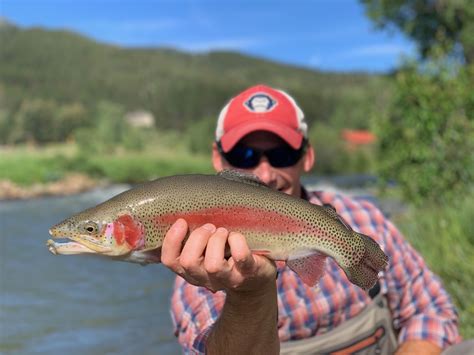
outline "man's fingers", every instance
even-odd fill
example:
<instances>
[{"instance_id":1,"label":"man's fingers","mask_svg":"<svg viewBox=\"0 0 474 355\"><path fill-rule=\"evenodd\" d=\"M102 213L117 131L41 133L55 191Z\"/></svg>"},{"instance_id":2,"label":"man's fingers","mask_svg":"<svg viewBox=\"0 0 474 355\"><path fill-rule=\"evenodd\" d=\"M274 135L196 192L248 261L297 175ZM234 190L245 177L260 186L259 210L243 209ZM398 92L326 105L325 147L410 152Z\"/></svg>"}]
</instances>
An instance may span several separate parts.
<instances>
[{"instance_id":1,"label":"man's fingers","mask_svg":"<svg viewBox=\"0 0 474 355\"><path fill-rule=\"evenodd\" d=\"M166 234L163 243L162 248L161 261L164 265L173 269L177 266L177 261L181 253L182 245L183 242L186 237L188 231L188 227L187 222L183 219L178 219L171 227Z\"/></svg>"},{"instance_id":2,"label":"man's fingers","mask_svg":"<svg viewBox=\"0 0 474 355\"><path fill-rule=\"evenodd\" d=\"M206 224L194 230L190 235L182 251L180 258L180 262L181 266L185 268L190 270L198 268L199 266L207 245L209 237L216 231L216 227L211 224Z\"/></svg>"},{"instance_id":3,"label":"man's fingers","mask_svg":"<svg viewBox=\"0 0 474 355\"><path fill-rule=\"evenodd\" d=\"M230 247L232 257L234 260L236 267L242 272L249 271L253 269L255 265L255 261L248 245L244 236L239 233L231 232L228 238L228 242Z\"/></svg>"},{"instance_id":4,"label":"man's fingers","mask_svg":"<svg viewBox=\"0 0 474 355\"><path fill-rule=\"evenodd\" d=\"M227 240L229 233L225 228L218 228L216 231L209 239L205 254L204 265L205 268L208 273L213 274L223 271L223 268L228 262L224 259L225 255L225 248Z\"/></svg>"}]
</instances>

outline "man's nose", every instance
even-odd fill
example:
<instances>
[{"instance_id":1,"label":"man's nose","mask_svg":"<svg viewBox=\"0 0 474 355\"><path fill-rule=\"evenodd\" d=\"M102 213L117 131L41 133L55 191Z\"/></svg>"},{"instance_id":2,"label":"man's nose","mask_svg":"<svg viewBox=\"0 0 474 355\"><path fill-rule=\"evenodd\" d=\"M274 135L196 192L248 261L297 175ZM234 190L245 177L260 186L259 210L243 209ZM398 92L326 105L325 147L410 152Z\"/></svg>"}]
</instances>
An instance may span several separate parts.
<instances>
[{"instance_id":1,"label":"man's nose","mask_svg":"<svg viewBox=\"0 0 474 355\"><path fill-rule=\"evenodd\" d=\"M270 186L274 183L275 177L275 173L273 168L269 162L266 157L262 157L262 158L257 166L254 170L254 174L258 176L261 181Z\"/></svg>"}]
</instances>

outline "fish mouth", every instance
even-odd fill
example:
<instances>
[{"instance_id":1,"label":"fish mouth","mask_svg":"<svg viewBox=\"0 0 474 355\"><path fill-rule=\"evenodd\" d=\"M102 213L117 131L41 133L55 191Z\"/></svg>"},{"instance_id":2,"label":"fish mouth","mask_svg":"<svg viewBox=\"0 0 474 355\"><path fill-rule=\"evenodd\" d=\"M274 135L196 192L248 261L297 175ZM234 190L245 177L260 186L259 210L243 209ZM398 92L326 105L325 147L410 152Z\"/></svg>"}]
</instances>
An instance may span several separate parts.
<instances>
[{"instance_id":1,"label":"fish mouth","mask_svg":"<svg viewBox=\"0 0 474 355\"><path fill-rule=\"evenodd\" d=\"M87 252L93 252L102 254L110 252L112 248L103 246L97 239L90 236L84 235L74 236L76 235L68 235L67 233L63 233L53 228L49 230L49 233L53 239L56 239L56 241L49 240L48 243L49 250L54 253L51 247L52 245L57 250L62 250L61 245L66 246L77 245L79 249L90 250Z\"/></svg>"},{"instance_id":2,"label":"fish mouth","mask_svg":"<svg viewBox=\"0 0 474 355\"><path fill-rule=\"evenodd\" d=\"M46 244L50 252L55 255L62 255L85 254L89 253L96 254L96 252L90 249L79 243L72 241L63 241L59 242L51 239L49 239Z\"/></svg>"}]
</instances>

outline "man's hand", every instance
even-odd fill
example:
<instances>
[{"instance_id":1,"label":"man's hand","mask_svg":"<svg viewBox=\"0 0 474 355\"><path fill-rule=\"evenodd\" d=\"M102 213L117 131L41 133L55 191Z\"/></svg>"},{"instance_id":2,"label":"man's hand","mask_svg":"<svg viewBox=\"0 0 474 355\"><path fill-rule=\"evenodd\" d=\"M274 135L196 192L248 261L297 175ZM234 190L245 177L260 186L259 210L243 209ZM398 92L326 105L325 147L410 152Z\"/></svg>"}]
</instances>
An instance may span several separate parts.
<instances>
[{"instance_id":1,"label":"man's hand","mask_svg":"<svg viewBox=\"0 0 474 355\"><path fill-rule=\"evenodd\" d=\"M180 219L175 222L167 233L163 242L161 258L162 263L191 284L205 287L212 291L225 290L229 293L258 293L264 290L267 285L275 282L276 272L275 263L265 257L253 254L250 250L244 236L238 233L230 232L223 228L217 228L211 224L206 224L194 230L189 236L183 247L183 242L188 232L188 226L185 220ZM225 255L227 243L230 248L230 258L226 260Z\"/></svg>"},{"instance_id":2,"label":"man's hand","mask_svg":"<svg viewBox=\"0 0 474 355\"><path fill-rule=\"evenodd\" d=\"M236 233L230 232L223 228L217 228L211 224L204 225L191 232L183 247L183 243L188 232L188 226L185 220L181 219L176 221L167 233L163 242L161 260L163 264L192 284L205 287L212 291L226 290L226 300L221 314L208 336L206 347L206 354L247 354L251 353L264 354L279 354L279 343L277 325L277 310L276 267L274 262L263 256L253 255L243 235ZM230 246L230 258L226 259L226 245Z\"/></svg>"}]
</instances>

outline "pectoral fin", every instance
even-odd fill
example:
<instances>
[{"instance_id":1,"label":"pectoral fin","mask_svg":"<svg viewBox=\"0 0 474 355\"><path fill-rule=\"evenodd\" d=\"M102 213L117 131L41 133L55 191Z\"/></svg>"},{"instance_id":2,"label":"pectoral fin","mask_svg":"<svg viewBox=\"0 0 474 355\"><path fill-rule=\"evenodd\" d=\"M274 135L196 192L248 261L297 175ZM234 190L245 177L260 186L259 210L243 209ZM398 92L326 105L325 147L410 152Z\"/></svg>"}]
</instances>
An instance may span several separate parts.
<instances>
[{"instance_id":1,"label":"pectoral fin","mask_svg":"<svg viewBox=\"0 0 474 355\"><path fill-rule=\"evenodd\" d=\"M314 253L306 256L300 256L293 258L288 259L287 264L290 269L297 273L304 283L310 287L315 286L323 275L325 267L326 256L322 254L318 253Z\"/></svg>"},{"instance_id":2,"label":"pectoral fin","mask_svg":"<svg viewBox=\"0 0 474 355\"><path fill-rule=\"evenodd\" d=\"M161 263L161 247L156 248L148 250L143 250L133 251L125 257L118 257L119 260L146 265L152 263Z\"/></svg>"}]
</instances>

